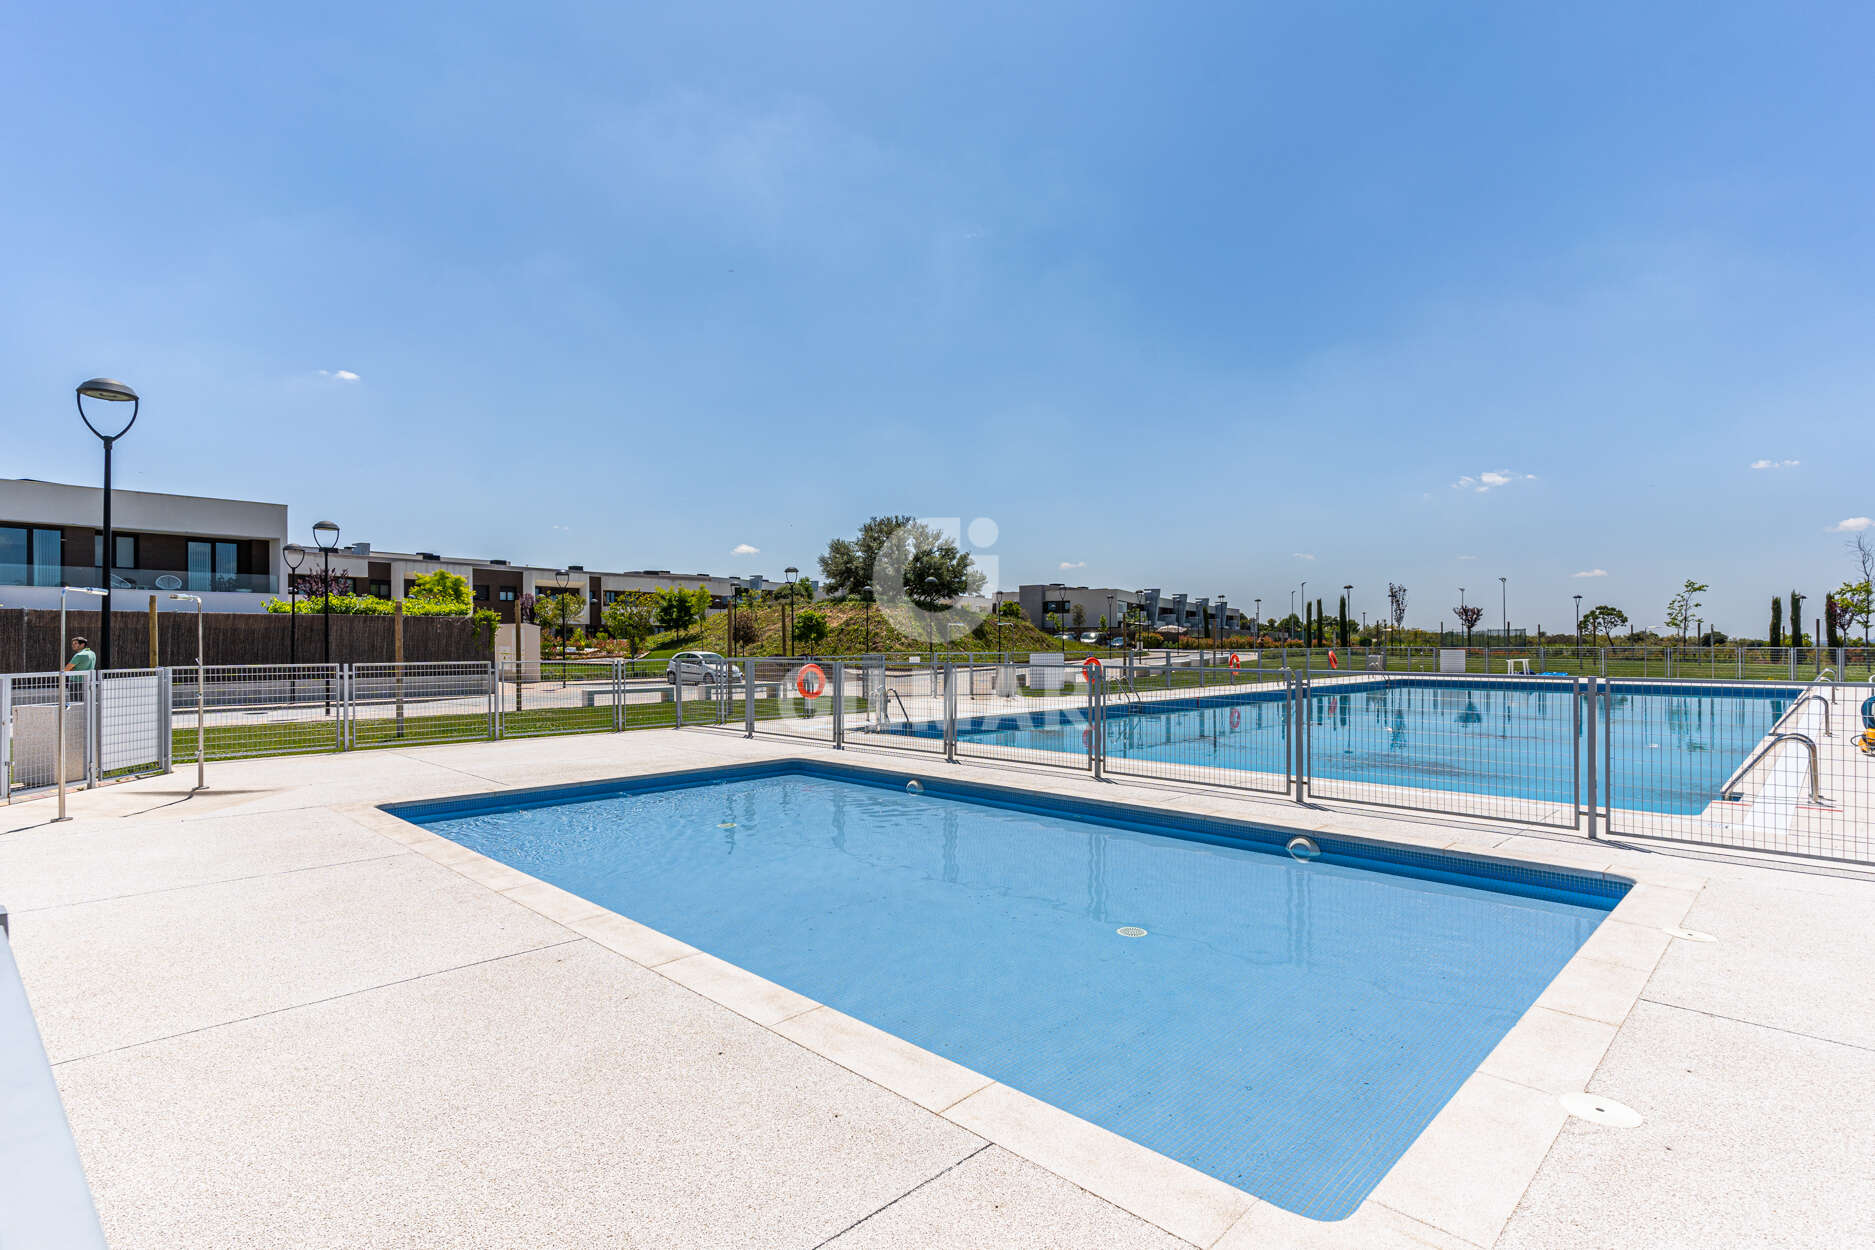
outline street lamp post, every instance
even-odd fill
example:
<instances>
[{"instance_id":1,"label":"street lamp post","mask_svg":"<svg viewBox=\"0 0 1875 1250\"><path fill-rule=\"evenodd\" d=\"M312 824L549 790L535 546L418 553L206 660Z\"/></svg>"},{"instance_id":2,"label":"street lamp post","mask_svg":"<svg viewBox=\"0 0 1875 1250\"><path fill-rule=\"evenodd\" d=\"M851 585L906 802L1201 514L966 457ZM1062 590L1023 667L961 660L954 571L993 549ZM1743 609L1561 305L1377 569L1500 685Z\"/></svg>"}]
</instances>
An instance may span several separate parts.
<instances>
[{"instance_id":1,"label":"street lamp post","mask_svg":"<svg viewBox=\"0 0 1875 1250\"><path fill-rule=\"evenodd\" d=\"M1341 622L1347 621L1352 614L1352 598L1351 593L1353 588L1352 584L1344 584L1344 598L1342 607ZM1350 645L1351 640L1344 636L1341 640L1343 646Z\"/></svg>"},{"instance_id":2,"label":"street lamp post","mask_svg":"<svg viewBox=\"0 0 1875 1250\"><path fill-rule=\"evenodd\" d=\"M1574 631L1576 636L1577 650L1577 659L1579 664L1582 658L1582 640L1580 630L1581 615L1580 608L1581 593L1573 594L1575 618Z\"/></svg>"},{"instance_id":3,"label":"street lamp post","mask_svg":"<svg viewBox=\"0 0 1875 1250\"><path fill-rule=\"evenodd\" d=\"M127 434L137 418L140 400L136 392L123 382L108 378L93 378L77 386L75 399L81 420L103 445L102 547L100 577L103 599L97 656L99 670L111 665L112 604L111 595L111 570L114 565L112 514L112 452L115 441ZM132 405L130 419L114 433L104 433L86 414L82 402L85 397L115 403L127 402Z\"/></svg>"},{"instance_id":4,"label":"street lamp post","mask_svg":"<svg viewBox=\"0 0 1875 1250\"><path fill-rule=\"evenodd\" d=\"M1511 644L1508 635L1507 592L1507 576L1499 576L1501 587L1501 602L1503 641L1506 648Z\"/></svg>"},{"instance_id":5,"label":"street lamp post","mask_svg":"<svg viewBox=\"0 0 1875 1250\"><path fill-rule=\"evenodd\" d=\"M784 656L792 656L792 637L795 608L794 603L799 570L794 566L788 566L783 571L789 582L789 588L786 618L783 624Z\"/></svg>"},{"instance_id":6,"label":"street lamp post","mask_svg":"<svg viewBox=\"0 0 1875 1250\"><path fill-rule=\"evenodd\" d=\"M319 521L312 527L316 545L322 553L323 565L323 644L322 665L328 669L325 678L325 713L331 714L331 628L330 595L331 586L330 557L337 544L341 530L336 523L329 521Z\"/></svg>"},{"instance_id":7,"label":"street lamp post","mask_svg":"<svg viewBox=\"0 0 1875 1250\"><path fill-rule=\"evenodd\" d=\"M66 757L65 710L69 687L61 664L55 710L56 762L58 797L58 813L53 823L69 820L66 810ZM61 587L59 646L67 646L67 595L72 592L104 598L107 610L109 601L107 593L101 589L80 587Z\"/></svg>"},{"instance_id":8,"label":"street lamp post","mask_svg":"<svg viewBox=\"0 0 1875 1250\"><path fill-rule=\"evenodd\" d=\"M1460 593L1460 607L1461 611L1466 605L1465 599L1466 587L1459 587ZM1444 635L1445 631L1443 619L1442 618L1441 629L1441 638L1440 645L1444 646ZM1470 636L1468 631L1466 642L1466 646L1469 647ZM1461 615L1461 625L1463 620Z\"/></svg>"},{"instance_id":9,"label":"street lamp post","mask_svg":"<svg viewBox=\"0 0 1875 1250\"><path fill-rule=\"evenodd\" d=\"M926 599L925 610L927 629L927 643L935 681L936 667L936 657L933 636L934 623L932 619L936 598L938 583L934 576L927 576L923 583Z\"/></svg>"},{"instance_id":10,"label":"street lamp post","mask_svg":"<svg viewBox=\"0 0 1875 1250\"><path fill-rule=\"evenodd\" d=\"M288 543L282 549L283 560L288 570L289 604L289 664L297 664L296 640L297 613L296 609L297 589L297 571L303 562L306 554L305 549L297 543Z\"/></svg>"},{"instance_id":11,"label":"street lamp post","mask_svg":"<svg viewBox=\"0 0 1875 1250\"><path fill-rule=\"evenodd\" d=\"M169 597L173 601L192 601L195 605L198 629L196 665L197 757L197 781L195 789L199 791L207 788L205 782L205 655L203 615L203 601L199 595L172 592Z\"/></svg>"},{"instance_id":12,"label":"street lamp post","mask_svg":"<svg viewBox=\"0 0 1875 1250\"><path fill-rule=\"evenodd\" d=\"M1309 607L1306 592L1306 580L1302 580L1301 585L1300 595L1306 619L1309 611ZM1304 638L1304 648L1312 648L1314 640L1305 627Z\"/></svg>"}]
</instances>

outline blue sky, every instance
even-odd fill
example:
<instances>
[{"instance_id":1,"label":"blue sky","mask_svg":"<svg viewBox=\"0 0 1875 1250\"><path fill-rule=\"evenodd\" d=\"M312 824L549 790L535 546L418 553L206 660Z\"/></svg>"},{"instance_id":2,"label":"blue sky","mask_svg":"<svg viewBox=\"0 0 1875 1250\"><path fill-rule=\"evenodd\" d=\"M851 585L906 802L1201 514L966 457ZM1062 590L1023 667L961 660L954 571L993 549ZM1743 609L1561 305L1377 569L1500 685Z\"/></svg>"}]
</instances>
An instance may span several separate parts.
<instances>
[{"instance_id":1,"label":"blue sky","mask_svg":"<svg viewBox=\"0 0 1875 1250\"><path fill-rule=\"evenodd\" d=\"M1681 578L1710 582L1708 619L1761 634L1772 592L1823 593L1850 573L1840 522L1870 515L1875 382L1875 163L1868 160L1875 11L1864 6L1374 5L710 6L30 6L14 11L0 49L0 225L8 242L0 322L7 475L92 481L98 454L71 412L71 386L98 372L131 380L148 402L117 463L124 486L288 501L299 529L328 514L355 540L549 563L779 572L877 512L995 519L998 580L1165 586L1285 605L1290 586L1355 584L1357 611L1403 581L1419 624L1509 578L1512 623L1565 628L1576 592L1655 625Z\"/></svg>"}]
</instances>

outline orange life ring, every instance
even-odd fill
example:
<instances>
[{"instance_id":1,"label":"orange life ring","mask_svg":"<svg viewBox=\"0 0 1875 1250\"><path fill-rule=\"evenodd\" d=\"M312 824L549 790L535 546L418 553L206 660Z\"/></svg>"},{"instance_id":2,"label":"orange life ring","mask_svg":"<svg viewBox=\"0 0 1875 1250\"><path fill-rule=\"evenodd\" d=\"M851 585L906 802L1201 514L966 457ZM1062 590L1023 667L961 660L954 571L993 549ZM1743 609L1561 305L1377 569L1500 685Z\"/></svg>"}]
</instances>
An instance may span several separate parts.
<instances>
[{"instance_id":1,"label":"orange life ring","mask_svg":"<svg viewBox=\"0 0 1875 1250\"><path fill-rule=\"evenodd\" d=\"M1329 667L1332 669L1338 669L1338 662L1336 653L1333 649L1329 649L1328 655Z\"/></svg>"},{"instance_id":2,"label":"orange life ring","mask_svg":"<svg viewBox=\"0 0 1875 1250\"><path fill-rule=\"evenodd\" d=\"M827 680L825 672L816 664L811 663L802 667L797 674L796 685L797 690L802 697L810 700L820 697L825 691Z\"/></svg>"},{"instance_id":3,"label":"orange life ring","mask_svg":"<svg viewBox=\"0 0 1875 1250\"><path fill-rule=\"evenodd\" d=\"M1233 707L1230 713L1229 723L1232 730L1236 730L1241 728L1242 720L1241 708Z\"/></svg>"},{"instance_id":4,"label":"orange life ring","mask_svg":"<svg viewBox=\"0 0 1875 1250\"><path fill-rule=\"evenodd\" d=\"M1103 667L1098 657L1089 657L1084 661L1083 666L1084 677L1091 684Z\"/></svg>"},{"instance_id":5,"label":"orange life ring","mask_svg":"<svg viewBox=\"0 0 1875 1250\"><path fill-rule=\"evenodd\" d=\"M1229 667L1232 673L1236 674L1240 671L1241 663L1239 655L1233 651L1229 658Z\"/></svg>"}]
</instances>

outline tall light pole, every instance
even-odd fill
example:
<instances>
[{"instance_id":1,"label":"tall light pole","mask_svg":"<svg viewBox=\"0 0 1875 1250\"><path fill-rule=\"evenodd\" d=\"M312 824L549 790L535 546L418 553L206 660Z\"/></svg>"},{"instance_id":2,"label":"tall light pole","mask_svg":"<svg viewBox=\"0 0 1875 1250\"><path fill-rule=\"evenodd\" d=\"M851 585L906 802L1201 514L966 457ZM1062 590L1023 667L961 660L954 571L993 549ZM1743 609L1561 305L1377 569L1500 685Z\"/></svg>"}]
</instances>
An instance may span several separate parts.
<instances>
[{"instance_id":1,"label":"tall light pole","mask_svg":"<svg viewBox=\"0 0 1875 1250\"><path fill-rule=\"evenodd\" d=\"M1507 576L1499 576L1501 587L1501 602L1503 637L1505 647L1509 647L1508 628L1507 599Z\"/></svg>"},{"instance_id":2,"label":"tall light pole","mask_svg":"<svg viewBox=\"0 0 1875 1250\"><path fill-rule=\"evenodd\" d=\"M1579 662L1582 654L1582 641L1580 631L1580 624L1581 616L1580 607L1581 593L1572 595L1574 601L1575 621L1574 630L1576 637L1578 654L1577 658Z\"/></svg>"},{"instance_id":3,"label":"tall light pole","mask_svg":"<svg viewBox=\"0 0 1875 1250\"><path fill-rule=\"evenodd\" d=\"M203 616L203 601L199 595L172 592L168 598L175 601L190 601L194 602L198 629L196 666L197 754L198 774L195 790L207 789L205 782L205 654Z\"/></svg>"},{"instance_id":4,"label":"tall light pole","mask_svg":"<svg viewBox=\"0 0 1875 1250\"><path fill-rule=\"evenodd\" d=\"M1352 615L1352 598L1351 593L1353 588L1352 584L1344 584L1344 593L1343 608L1341 616L1342 621L1348 621ZM1351 639L1343 637L1341 642L1345 646L1350 645Z\"/></svg>"},{"instance_id":5,"label":"tall light pole","mask_svg":"<svg viewBox=\"0 0 1875 1250\"><path fill-rule=\"evenodd\" d=\"M789 582L787 617L783 624L784 646L784 655L792 656L792 633L796 585L799 569L794 566L788 566L783 571Z\"/></svg>"},{"instance_id":6,"label":"tall light pole","mask_svg":"<svg viewBox=\"0 0 1875 1250\"><path fill-rule=\"evenodd\" d=\"M55 711L56 763L58 794L58 813L53 823L69 820L66 813L65 710L69 687L61 665ZM105 591L96 588L62 587L60 598L60 646L67 646L67 595L72 592L104 598L107 608L109 600Z\"/></svg>"},{"instance_id":7,"label":"tall light pole","mask_svg":"<svg viewBox=\"0 0 1875 1250\"><path fill-rule=\"evenodd\" d=\"M297 571L303 562L306 554L305 549L297 543L288 543L282 549L282 557L288 571L289 602L290 606L289 617L290 622L289 635L289 664L297 663L296 640L296 625Z\"/></svg>"},{"instance_id":8,"label":"tall light pole","mask_svg":"<svg viewBox=\"0 0 1875 1250\"><path fill-rule=\"evenodd\" d=\"M322 663L328 670L325 679L326 703L325 712L331 714L331 678L329 667L331 663L330 556L337 545L340 534L340 527L332 521L319 521L312 528L315 542L323 556L323 587L324 601L322 607L324 641Z\"/></svg>"},{"instance_id":9,"label":"tall light pole","mask_svg":"<svg viewBox=\"0 0 1875 1250\"><path fill-rule=\"evenodd\" d=\"M1301 583L1300 596L1304 610L1305 621L1308 616L1309 607L1306 589L1307 583L1305 579ZM1305 627L1304 636L1304 648L1313 648L1313 639Z\"/></svg>"},{"instance_id":10,"label":"tall light pole","mask_svg":"<svg viewBox=\"0 0 1875 1250\"><path fill-rule=\"evenodd\" d=\"M127 434L137 417L141 402L136 392L124 382L108 378L93 378L77 386L75 399L81 420L103 445L102 541L100 583L103 589L98 653L98 669L108 668L111 663L111 571L114 566L114 539L112 523L112 452L115 441ZM112 434L102 430L86 415L82 400L87 397L108 402L131 404L130 419Z\"/></svg>"},{"instance_id":11,"label":"tall light pole","mask_svg":"<svg viewBox=\"0 0 1875 1250\"><path fill-rule=\"evenodd\" d=\"M1466 587L1459 587L1460 593L1460 608L1462 609L1466 606L1465 599ZM1440 646L1444 646L1444 623L1442 618ZM1469 640L1470 636L1468 631L1466 646L1469 647Z\"/></svg>"}]
</instances>

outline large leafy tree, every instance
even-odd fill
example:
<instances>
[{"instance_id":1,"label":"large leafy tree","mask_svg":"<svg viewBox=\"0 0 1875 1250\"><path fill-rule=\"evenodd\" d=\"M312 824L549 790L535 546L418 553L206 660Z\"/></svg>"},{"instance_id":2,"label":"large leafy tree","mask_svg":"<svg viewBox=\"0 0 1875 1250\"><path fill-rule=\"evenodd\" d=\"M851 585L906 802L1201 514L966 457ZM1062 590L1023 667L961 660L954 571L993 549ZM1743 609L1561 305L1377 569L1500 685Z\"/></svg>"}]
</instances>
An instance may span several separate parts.
<instances>
[{"instance_id":1,"label":"large leafy tree","mask_svg":"<svg viewBox=\"0 0 1875 1250\"><path fill-rule=\"evenodd\" d=\"M1618 608L1608 605L1596 605L1581 616L1581 627L1592 637L1599 633L1612 645L1612 629L1628 624L1628 618L1625 612Z\"/></svg>"},{"instance_id":2,"label":"large leafy tree","mask_svg":"<svg viewBox=\"0 0 1875 1250\"><path fill-rule=\"evenodd\" d=\"M534 621L549 631L572 627L584 618L586 613L586 599L575 592L561 592L547 591L537 595L533 607Z\"/></svg>"},{"instance_id":3,"label":"large leafy tree","mask_svg":"<svg viewBox=\"0 0 1875 1250\"><path fill-rule=\"evenodd\" d=\"M656 632L656 621L652 609L632 599L621 597L606 606L602 613L602 621L607 632L613 637L625 641L633 658L638 655L644 642Z\"/></svg>"},{"instance_id":4,"label":"large leafy tree","mask_svg":"<svg viewBox=\"0 0 1875 1250\"><path fill-rule=\"evenodd\" d=\"M655 620L660 629L673 632L681 632L702 621L708 609L711 596L703 585L692 589L674 586L656 592Z\"/></svg>"},{"instance_id":5,"label":"large leafy tree","mask_svg":"<svg viewBox=\"0 0 1875 1250\"><path fill-rule=\"evenodd\" d=\"M1869 638L1871 616L1875 614L1875 601L1871 595L1872 581L1866 580L1844 583L1831 595L1837 610L1839 622L1845 630L1852 630L1858 623L1863 627L1865 644Z\"/></svg>"},{"instance_id":6,"label":"large leafy tree","mask_svg":"<svg viewBox=\"0 0 1875 1250\"><path fill-rule=\"evenodd\" d=\"M825 592L832 597L896 600L900 596L929 611L982 588L985 576L973 566L971 557L940 531L907 515L870 517L853 539L833 539L819 561Z\"/></svg>"},{"instance_id":7,"label":"large leafy tree","mask_svg":"<svg viewBox=\"0 0 1875 1250\"><path fill-rule=\"evenodd\" d=\"M468 579L445 569L438 569L430 573L415 577L405 597L407 603L415 602L457 609L467 615L473 603Z\"/></svg>"}]
</instances>

